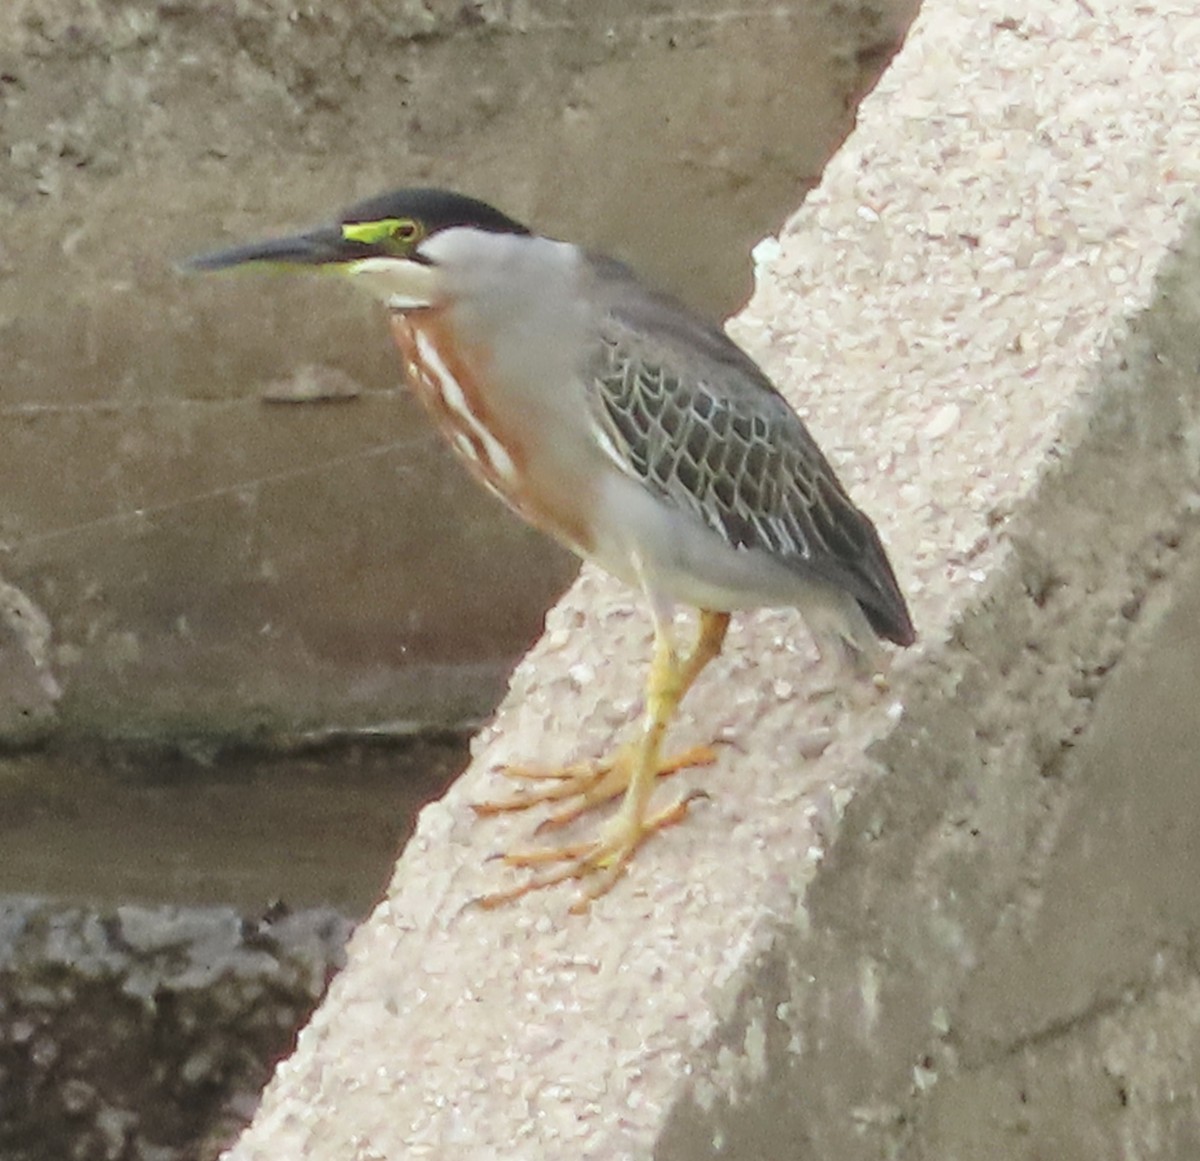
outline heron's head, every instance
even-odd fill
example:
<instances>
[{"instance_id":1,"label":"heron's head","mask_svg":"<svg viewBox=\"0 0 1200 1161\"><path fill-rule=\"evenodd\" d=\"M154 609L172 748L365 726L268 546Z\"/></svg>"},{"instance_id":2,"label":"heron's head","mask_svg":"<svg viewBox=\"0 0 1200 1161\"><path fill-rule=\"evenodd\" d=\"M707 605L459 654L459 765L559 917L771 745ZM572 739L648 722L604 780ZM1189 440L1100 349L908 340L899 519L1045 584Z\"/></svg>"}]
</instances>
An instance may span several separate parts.
<instances>
[{"instance_id":1,"label":"heron's head","mask_svg":"<svg viewBox=\"0 0 1200 1161\"><path fill-rule=\"evenodd\" d=\"M446 262L469 260L473 237L502 235L529 236L528 229L484 202L445 190L415 187L383 194L349 207L333 225L196 256L181 264L185 270L208 271L251 265L285 268L311 268L339 272L397 311L437 305L443 292ZM455 231L453 246L439 245L438 238L449 240L450 231Z\"/></svg>"}]
</instances>

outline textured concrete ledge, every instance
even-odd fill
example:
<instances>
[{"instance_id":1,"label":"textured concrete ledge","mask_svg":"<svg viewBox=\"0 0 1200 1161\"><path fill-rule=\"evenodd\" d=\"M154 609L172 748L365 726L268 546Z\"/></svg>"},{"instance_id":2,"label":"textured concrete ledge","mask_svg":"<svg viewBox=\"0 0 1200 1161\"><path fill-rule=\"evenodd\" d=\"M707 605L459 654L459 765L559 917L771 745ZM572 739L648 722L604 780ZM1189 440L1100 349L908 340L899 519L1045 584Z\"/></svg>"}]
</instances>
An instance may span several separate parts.
<instances>
[{"instance_id":1,"label":"textured concrete ledge","mask_svg":"<svg viewBox=\"0 0 1200 1161\"><path fill-rule=\"evenodd\" d=\"M1099 710L1181 616L1172 611L1200 483L1200 239L1194 227L1154 293L1153 275L1182 231L1200 168L1200 125L1183 95L1197 92L1200 24L1192 8L1102 12L1044 4L1017 20L1004 7L933 0L818 192L773 256L742 336L799 402L890 540L924 643L896 660L889 700L855 710L813 693L812 657L799 619L783 611L738 619L726 655L689 701L678 743L719 735L731 742L717 769L684 776L713 795L687 824L647 847L628 878L584 918L568 918L565 892L487 915L466 905L503 876L484 856L526 837L530 821L479 825L467 803L496 792L499 762L599 753L630 725L649 639L646 622L627 592L588 571L549 619L466 776L424 815L385 900L353 939L345 969L230 1158L617 1158L1195 1156L1200 1045L1194 904L1166 909L1161 892L1128 890L1138 866L1154 862L1163 892L1188 868L1168 856L1196 849L1194 814L1166 833L1121 831L1123 778L1099 775L1084 759L1105 742ZM1137 771L1165 807L1174 783Z\"/></svg>"}]
</instances>

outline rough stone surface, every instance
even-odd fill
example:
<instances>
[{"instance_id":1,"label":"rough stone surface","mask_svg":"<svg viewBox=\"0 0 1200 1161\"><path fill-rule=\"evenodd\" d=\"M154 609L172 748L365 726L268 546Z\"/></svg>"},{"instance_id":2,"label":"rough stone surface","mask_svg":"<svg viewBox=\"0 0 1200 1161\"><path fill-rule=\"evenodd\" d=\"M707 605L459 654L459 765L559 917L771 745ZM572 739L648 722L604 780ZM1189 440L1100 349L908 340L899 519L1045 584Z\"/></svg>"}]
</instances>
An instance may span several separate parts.
<instances>
[{"instance_id":1,"label":"rough stone surface","mask_svg":"<svg viewBox=\"0 0 1200 1161\"><path fill-rule=\"evenodd\" d=\"M50 667L64 694L53 707L58 731L112 736L277 738L307 731L474 721L492 710L512 663L538 632L544 609L573 576L573 563L506 515L460 473L398 386L399 366L376 308L317 279L181 279L171 264L202 247L310 223L358 197L401 184L448 184L492 199L540 228L627 256L651 277L718 312L742 303L751 287L750 246L782 224L851 127L854 106L898 44L913 0L826 3L627 0L298 4L285 0L173 3L8 0L0 15L0 339L6 356L0 372L0 575L46 612L53 634Z\"/></svg>"},{"instance_id":2,"label":"rough stone surface","mask_svg":"<svg viewBox=\"0 0 1200 1161\"><path fill-rule=\"evenodd\" d=\"M629 593L586 569L516 677L496 722L477 741L475 767L423 816L386 899L352 939L350 959L229 1158L704 1158L1193 1157L1198 1107L1194 876L1195 825L1181 703L1149 693L1159 647L1188 625L1200 459L1200 225L1186 226L1200 154L1195 6L1011 9L932 0L819 191L773 253L743 338L810 415L864 507L879 516L924 639L893 664L890 693L871 706L815 695L808 641L789 613L740 618L724 655L688 701L677 743L719 735L731 743L717 768L676 777L712 796L685 824L646 847L628 878L582 918L566 915L566 889L493 913L470 904L504 876L485 853L530 842L529 819L479 825L468 804L496 792L495 766L534 755L547 762L603 751L630 722L649 631ZM1192 656L1180 650L1157 677L1182 697L1195 681ZM1124 698L1137 725L1119 747L1111 730ZM1152 275L1182 235L1156 291Z\"/></svg>"},{"instance_id":3,"label":"rough stone surface","mask_svg":"<svg viewBox=\"0 0 1200 1161\"><path fill-rule=\"evenodd\" d=\"M0 1154L7 1161L46 1161L50 1158L104 1158L110 1161L196 1161L214 1156L247 1120L271 1062L289 1049L297 1023L311 1010L340 964L350 924L329 910L271 914L253 922L228 909L145 908L127 905L105 913L29 899L0 900Z\"/></svg>"},{"instance_id":4,"label":"rough stone surface","mask_svg":"<svg viewBox=\"0 0 1200 1161\"><path fill-rule=\"evenodd\" d=\"M52 669L51 646L51 627L49 619L25 593L0 579L0 736L14 746L22 746L39 740L50 732L56 719L56 707L62 691Z\"/></svg>"}]
</instances>

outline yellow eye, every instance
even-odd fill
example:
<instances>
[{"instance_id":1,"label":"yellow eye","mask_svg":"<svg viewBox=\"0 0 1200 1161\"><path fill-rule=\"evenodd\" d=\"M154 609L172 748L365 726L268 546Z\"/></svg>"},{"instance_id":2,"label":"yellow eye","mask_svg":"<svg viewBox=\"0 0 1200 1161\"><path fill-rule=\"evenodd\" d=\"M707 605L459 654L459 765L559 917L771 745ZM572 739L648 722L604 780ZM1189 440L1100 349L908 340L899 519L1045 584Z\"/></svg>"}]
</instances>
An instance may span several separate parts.
<instances>
[{"instance_id":1,"label":"yellow eye","mask_svg":"<svg viewBox=\"0 0 1200 1161\"><path fill-rule=\"evenodd\" d=\"M348 240L368 245L378 245L382 243L394 242L407 247L420 240L423 235L422 227L417 221L407 218L389 218L370 222L346 223L341 227L343 236Z\"/></svg>"}]
</instances>

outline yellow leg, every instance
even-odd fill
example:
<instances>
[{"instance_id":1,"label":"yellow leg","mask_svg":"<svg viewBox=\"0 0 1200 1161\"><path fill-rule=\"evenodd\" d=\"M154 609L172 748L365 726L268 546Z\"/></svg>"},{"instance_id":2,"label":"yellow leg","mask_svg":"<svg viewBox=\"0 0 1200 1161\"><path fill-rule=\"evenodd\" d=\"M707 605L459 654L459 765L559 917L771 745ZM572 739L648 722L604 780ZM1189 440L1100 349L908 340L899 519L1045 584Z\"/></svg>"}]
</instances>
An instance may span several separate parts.
<instances>
[{"instance_id":1,"label":"yellow leg","mask_svg":"<svg viewBox=\"0 0 1200 1161\"><path fill-rule=\"evenodd\" d=\"M645 735L623 746L609 758L551 769L511 766L503 771L508 778L537 785L536 789L526 790L506 798L474 804L473 808L481 817L526 810L538 805L574 801L571 805L550 815L539 824L536 834L567 825L593 809L625 794L642 759L646 744ZM720 653L729 622L729 615L702 611L699 637L695 648L682 663L677 659L668 627L656 625L655 653L648 681L646 715L648 724L656 714L662 719L663 708L651 704L656 686L670 687L671 698L659 736L665 733L666 723L705 667ZM686 768L715 764L718 755L710 745L696 746L657 762L656 776L666 778Z\"/></svg>"},{"instance_id":2,"label":"yellow leg","mask_svg":"<svg viewBox=\"0 0 1200 1161\"><path fill-rule=\"evenodd\" d=\"M482 814L523 808L536 802L556 801L578 794L581 804L550 819L552 825L575 819L598 803L625 794L620 808L591 841L502 856L506 865L532 869L558 861L566 865L534 878L519 887L480 898L483 907L495 907L542 888L571 879L595 876L571 911L584 911L591 900L607 892L626 868L635 851L652 834L683 819L694 796L689 794L658 814L650 814L649 804L656 778L694 763L695 750L664 763L661 757L663 737L681 701L707 665L719 654L729 625L729 614L702 611L699 637L693 651L681 661L673 645L669 626L656 620L655 647L648 679L644 723L640 738L597 772L595 767L583 778L577 769L545 776L560 779L560 786L498 803L486 803L476 808ZM705 759L711 761L711 751L706 748Z\"/></svg>"}]
</instances>

